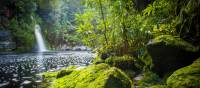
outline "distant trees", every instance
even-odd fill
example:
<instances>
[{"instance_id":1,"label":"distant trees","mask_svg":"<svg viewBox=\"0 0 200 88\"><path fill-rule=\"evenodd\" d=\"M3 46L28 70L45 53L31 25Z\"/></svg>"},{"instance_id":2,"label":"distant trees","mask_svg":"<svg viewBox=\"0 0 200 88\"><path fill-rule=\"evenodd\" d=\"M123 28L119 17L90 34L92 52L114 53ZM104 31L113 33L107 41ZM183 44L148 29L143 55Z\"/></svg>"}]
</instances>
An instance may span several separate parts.
<instances>
[{"instance_id":1,"label":"distant trees","mask_svg":"<svg viewBox=\"0 0 200 88\"><path fill-rule=\"evenodd\" d=\"M43 0L38 0L39 6L39 13L41 18L42 16L43 22L43 29L45 29L45 33L47 40L48 41L51 48L58 48L58 49L62 47L62 46L66 44L71 45L73 45L73 43L78 44L79 44L80 39L78 34L76 34L75 29L76 29L75 26L76 25L75 20L75 13L79 13L82 11L82 7L80 4L80 0Z\"/></svg>"}]
</instances>

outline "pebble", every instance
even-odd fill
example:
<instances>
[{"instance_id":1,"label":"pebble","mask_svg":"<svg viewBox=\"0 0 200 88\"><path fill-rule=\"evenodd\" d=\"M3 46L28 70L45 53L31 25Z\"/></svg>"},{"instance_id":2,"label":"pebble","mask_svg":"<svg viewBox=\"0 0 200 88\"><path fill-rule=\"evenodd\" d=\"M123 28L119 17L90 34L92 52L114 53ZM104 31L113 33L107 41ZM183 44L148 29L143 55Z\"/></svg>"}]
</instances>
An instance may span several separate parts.
<instances>
[{"instance_id":1,"label":"pebble","mask_svg":"<svg viewBox=\"0 0 200 88\"><path fill-rule=\"evenodd\" d=\"M17 82L20 81L15 78L13 78L12 80L13 82Z\"/></svg>"},{"instance_id":2,"label":"pebble","mask_svg":"<svg viewBox=\"0 0 200 88\"><path fill-rule=\"evenodd\" d=\"M27 80L26 80L21 84L23 85L30 84L32 82Z\"/></svg>"},{"instance_id":3,"label":"pebble","mask_svg":"<svg viewBox=\"0 0 200 88\"><path fill-rule=\"evenodd\" d=\"M43 80L37 80L34 82L39 83L43 82L41 81Z\"/></svg>"},{"instance_id":4,"label":"pebble","mask_svg":"<svg viewBox=\"0 0 200 88\"><path fill-rule=\"evenodd\" d=\"M1 83L0 86L0 88L5 87L3 86L9 85L9 82L4 82L6 83Z\"/></svg>"}]
</instances>

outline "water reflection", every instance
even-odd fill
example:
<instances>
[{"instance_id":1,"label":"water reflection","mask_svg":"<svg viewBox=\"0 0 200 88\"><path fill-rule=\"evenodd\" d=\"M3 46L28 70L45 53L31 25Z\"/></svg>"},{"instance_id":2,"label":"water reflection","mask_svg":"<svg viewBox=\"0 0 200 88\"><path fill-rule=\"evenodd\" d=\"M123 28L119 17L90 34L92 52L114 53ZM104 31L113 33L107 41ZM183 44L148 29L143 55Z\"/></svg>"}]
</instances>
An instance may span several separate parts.
<instances>
[{"instance_id":1,"label":"water reflection","mask_svg":"<svg viewBox=\"0 0 200 88\"><path fill-rule=\"evenodd\" d=\"M57 52L53 53L44 53L39 55L37 54L32 53L30 54L10 55L1 55L0 58L0 88L37 88L37 85L41 83L42 79L41 75L36 75L39 73L47 71L53 71L58 70L64 67L66 67L70 65L86 65L90 64L92 59L94 55L92 53L86 52L62 52Z\"/></svg>"}]
</instances>

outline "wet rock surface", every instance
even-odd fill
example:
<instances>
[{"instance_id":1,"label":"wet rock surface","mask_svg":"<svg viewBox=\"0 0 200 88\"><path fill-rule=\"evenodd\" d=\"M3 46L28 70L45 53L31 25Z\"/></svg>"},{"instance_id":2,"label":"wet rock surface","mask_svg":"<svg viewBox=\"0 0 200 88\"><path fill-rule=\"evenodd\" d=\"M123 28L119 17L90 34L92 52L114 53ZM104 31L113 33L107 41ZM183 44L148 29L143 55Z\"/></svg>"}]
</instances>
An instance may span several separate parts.
<instances>
[{"instance_id":1,"label":"wet rock surface","mask_svg":"<svg viewBox=\"0 0 200 88\"><path fill-rule=\"evenodd\" d=\"M9 31L4 31L0 30L0 52L3 51L10 51L15 48L15 41L14 43L12 39L11 32Z\"/></svg>"},{"instance_id":2,"label":"wet rock surface","mask_svg":"<svg viewBox=\"0 0 200 88\"><path fill-rule=\"evenodd\" d=\"M38 75L38 73L49 71L56 71L61 69L62 68L67 67L72 65L85 66L90 64L94 56L94 54L89 52L84 51L86 52L73 51L75 52L69 51L71 52L48 52L41 54L34 53L20 54L16 54L0 55L0 88L34 88L41 83L42 79L42 75Z\"/></svg>"},{"instance_id":3,"label":"wet rock surface","mask_svg":"<svg viewBox=\"0 0 200 88\"><path fill-rule=\"evenodd\" d=\"M167 74L176 70L182 67L186 66L190 64L199 57L199 48L194 46L189 43L178 37L176 37L169 35L163 35L154 39L148 43L147 48L149 53L152 58L153 64L154 64L154 68L153 70L162 77L166 74Z\"/></svg>"}]
</instances>

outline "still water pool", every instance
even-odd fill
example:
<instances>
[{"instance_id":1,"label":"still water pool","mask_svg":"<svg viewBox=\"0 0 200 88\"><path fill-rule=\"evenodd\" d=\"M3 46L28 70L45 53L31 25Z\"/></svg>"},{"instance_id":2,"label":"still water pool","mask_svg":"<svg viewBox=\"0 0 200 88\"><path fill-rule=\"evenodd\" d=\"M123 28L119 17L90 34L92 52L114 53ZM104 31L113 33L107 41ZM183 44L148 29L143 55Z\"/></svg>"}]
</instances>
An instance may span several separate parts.
<instances>
[{"instance_id":1,"label":"still water pool","mask_svg":"<svg viewBox=\"0 0 200 88\"><path fill-rule=\"evenodd\" d=\"M42 76L38 74L40 73L48 71L54 71L59 70L65 67L67 67L73 65L82 66L86 66L90 64L92 60L95 55L93 53L86 51L70 51L66 52L54 52L36 53L16 54L14 54L0 55L0 88L35 88L42 83Z\"/></svg>"}]
</instances>

